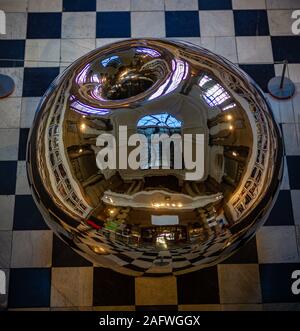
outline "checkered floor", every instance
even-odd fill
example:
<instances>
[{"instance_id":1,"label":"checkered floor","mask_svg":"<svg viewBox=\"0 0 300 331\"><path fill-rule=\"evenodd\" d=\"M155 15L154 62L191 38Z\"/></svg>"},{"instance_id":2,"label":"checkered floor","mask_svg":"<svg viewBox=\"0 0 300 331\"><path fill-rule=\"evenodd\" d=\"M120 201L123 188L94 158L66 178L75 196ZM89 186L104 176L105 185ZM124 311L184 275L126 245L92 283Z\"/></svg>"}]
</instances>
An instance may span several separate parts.
<instances>
[{"instance_id":1,"label":"checkered floor","mask_svg":"<svg viewBox=\"0 0 300 331\"><path fill-rule=\"evenodd\" d=\"M9 98L0 100L0 268L6 272L9 280L8 295L0 295L0 308L17 309L54 309L143 310L147 309L212 310L253 309L258 310L289 309L300 309L300 295L293 295L291 291L291 273L300 267L300 36L293 36L291 32L291 14L294 9L300 9L300 0L99 0L0 0L0 8L6 12L7 28L6 35L0 35L0 73L8 74L14 78L16 85L15 93ZM297 94L291 101L278 102L270 98L277 119L281 126L285 141L285 174L279 198L267 222L254 239L235 255L218 266L177 277L143 278L134 278L118 274L109 270L96 267L76 254L49 231L35 206L29 191L25 171L25 151L27 137L37 105L42 94L57 74L72 61L95 47L127 37L163 37L178 38L202 45L238 64L255 79L265 92L268 80L281 70L281 64L275 63L286 59L290 62L288 75L297 85Z\"/></svg>"}]
</instances>

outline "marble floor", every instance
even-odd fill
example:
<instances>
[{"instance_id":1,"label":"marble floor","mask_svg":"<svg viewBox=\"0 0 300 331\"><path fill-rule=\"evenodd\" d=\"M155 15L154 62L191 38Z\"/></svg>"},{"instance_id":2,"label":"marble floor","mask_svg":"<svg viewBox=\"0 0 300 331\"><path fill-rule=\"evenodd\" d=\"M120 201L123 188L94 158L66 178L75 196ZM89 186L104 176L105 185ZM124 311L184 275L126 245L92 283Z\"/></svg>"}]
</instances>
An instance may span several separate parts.
<instances>
[{"instance_id":1,"label":"marble floor","mask_svg":"<svg viewBox=\"0 0 300 331\"><path fill-rule=\"evenodd\" d=\"M292 34L292 11L300 8L300 0L79 0L0 0L0 9L6 13L7 30L5 35L0 35L0 73L10 74L17 86L10 98L0 100L0 267L7 275L7 295L0 295L0 309L85 310L237 310L300 310L300 295L294 295L291 290L291 273L300 268L300 37ZM186 40L204 46L236 63L257 81L271 102L275 116L282 129L285 147L285 174L278 200L268 220L257 236L236 254L217 266L177 277L137 278L122 275L103 268L96 267L75 253L55 236L45 224L34 203L28 187L25 166L25 153L27 137L39 99L54 78L72 61L91 50L107 43L129 37L163 37ZM276 74L280 74L282 67L280 62L285 59L289 60L288 75L296 84L297 91L293 99L279 102L271 98L266 91L267 81Z\"/></svg>"}]
</instances>

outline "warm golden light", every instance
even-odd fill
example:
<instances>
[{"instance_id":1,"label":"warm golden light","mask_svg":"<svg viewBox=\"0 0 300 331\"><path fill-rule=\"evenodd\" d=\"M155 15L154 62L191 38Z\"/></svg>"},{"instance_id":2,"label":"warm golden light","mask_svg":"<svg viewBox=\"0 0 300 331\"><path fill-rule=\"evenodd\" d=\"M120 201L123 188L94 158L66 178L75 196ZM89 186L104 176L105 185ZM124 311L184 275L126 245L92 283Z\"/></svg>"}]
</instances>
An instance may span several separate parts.
<instances>
[{"instance_id":1,"label":"warm golden light","mask_svg":"<svg viewBox=\"0 0 300 331\"><path fill-rule=\"evenodd\" d=\"M115 212L115 209L108 209L108 211L112 216Z\"/></svg>"},{"instance_id":2,"label":"warm golden light","mask_svg":"<svg viewBox=\"0 0 300 331\"><path fill-rule=\"evenodd\" d=\"M106 250L104 248L95 246L94 245L93 249L95 253L101 254L105 254L106 252Z\"/></svg>"},{"instance_id":3,"label":"warm golden light","mask_svg":"<svg viewBox=\"0 0 300 331\"><path fill-rule=\"evenodd\" d=\"M129 72L129 70L125 70L120 74L120 78L122 78L128 74Z\"/></svg>"},{"instance_id":4,"label":"warm golden light","mask_svg":"<svg viewBox=\"0 0 300 331\"><path fill-rule=\"evenodd\" d=\"M234 128L231 124L229 127L229 130L233 130Z\"/></svg>"},{"instance_id":5,"label":"warm golden light","mask_svg":"<svg viewBox=\"0 0 300 331\"><path fill-rule=\"evenodd\" d=\"M84 124L83 122L80 126L80 128L82 131L85 130L86 126L85 122Z\"/></svg>"},{"instance_id":6,"label":"warm golden light","mask_svg":"<svg viewBox=\"0 0 300 331\"><path fill-rule=\"evenodd\" d=\"M226 117L227 120L231 120L232 119L232 115L228 114Z\"/></svg>"},{"instance_id":7,"label":"warm golden light","mask_svg":"<svg viewBox=\"0 0 300 331\"><path fill-rule=\"evenodd\" d=\"M237 153L233 151L232 154L232 155L236 157L238 154Z\"/></svg>"},{"instance_id":8,"label":"warm golden light","mask_svg":"<svg viewBox=\"0 0 300 331\"><path fill-rule=\"evenodd\" d=\"M79 153L82 153L83 151L83 149L79 149Z\"/></svg>"}]
</instances>

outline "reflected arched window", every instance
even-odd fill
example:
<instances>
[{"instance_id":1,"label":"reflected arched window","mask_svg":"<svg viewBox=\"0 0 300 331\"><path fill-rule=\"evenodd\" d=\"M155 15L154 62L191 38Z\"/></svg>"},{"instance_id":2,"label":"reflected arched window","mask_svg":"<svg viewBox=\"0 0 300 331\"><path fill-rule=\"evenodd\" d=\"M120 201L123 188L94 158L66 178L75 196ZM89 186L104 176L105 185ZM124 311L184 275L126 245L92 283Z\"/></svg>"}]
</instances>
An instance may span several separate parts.
<instances>
[{"instance_id":1,"label":"reflected arched window","mask_svg":"<svg viewBox=\"0 0 300 331\"><path fill-rule=\"evenodd\" d=\"M139 119L137 126L137 132L146 136L148 141L148 160L143 167L144 169L157 167L161 167L164 162L162 158L162 144L160 143L152 147L154 149L152 151L154 155L151 155L151 136L155 134L166 134L170 136L174 134L181 134L182 122L172 115L168 113L161 113L159 114L153 114L147 115ZM174 168L174 145L171 141L170 150L170 168Z\"/></svg>"},{"instance_id":2,"label":"reflected arched window","mask_svg":"<svg viewBox=\"0 0 300 331\"><path fill-rule=\"evenodd\" d=\"M138 128L151 127L156 127L175 128L181 128L182 124L181 121L177 120L173 115L166 113L162 113L160 114L146 115L139 120L137 126Z\"/></svg>"}]
</instances>

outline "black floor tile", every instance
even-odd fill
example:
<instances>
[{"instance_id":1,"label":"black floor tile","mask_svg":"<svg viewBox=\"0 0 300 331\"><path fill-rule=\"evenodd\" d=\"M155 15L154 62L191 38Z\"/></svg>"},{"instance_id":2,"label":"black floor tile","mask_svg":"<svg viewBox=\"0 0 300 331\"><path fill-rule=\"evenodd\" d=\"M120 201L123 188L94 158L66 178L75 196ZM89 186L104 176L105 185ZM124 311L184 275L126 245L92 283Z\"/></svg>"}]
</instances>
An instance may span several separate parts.
<instances>
[{"instance_id":1,"label":"black floor tile","mask_svg":"<svg viewBox=\"0 0 300 331\"><path fill-rule=\"evenodd\" d=\"M121 274L115 272L109 269L103 268L94 268L94 277L93 300L93 304L96 306L115 306L130 305L134 305L135 301L135 284L134 277Z\"/></svg>"},{"instance_id":2,"label":"black floor tile","mask_svg":"<svg viewBox=\"0 0 300 331\"><path fill-rule=\"evenodd\" d=\"M25 44L25 40L0 40L0 67L22 67L24 64Z\"/></svg>"},{"instance_id":3,"label":"black floor tile","mask_svg":"<svg viewBox=\"0 0 300 331\"><path fill-rule=\"evenodd\" d=\"M275 76L274 64L242 64L244 65L240 65L240 68L250 75L250 76L261 88L264 92L267 92L267 86L270 79Z\"/></svg>"},{"instance_id":4,"label":"black floor tile","mask_svg":"<svg viewBox=\"0 0 300 331\"><path fill-rule=\"evenodd\" d=\"M59 68L53 67L47 68L25 68L24 70L23 93L23 97L35 97L42 96L59 73Z\"/></svg>"},{"instance_id":5,"label":"black floor tile","mask_svg":"<svg viewBox=\"0 0 300 331\"><path fill-rule=\"evenodd\" d=\"M85 1L79 0L63 0L63 11L77 12L80 11L86 12L89 11L95 11L96 9L96 0L83 0Z\"/></svg>"},{"instance_id":6,"label":"black floor tile","mask_svg":"<svg viewBox=\"0 0 300 331\"><path fill-rule=\"evenodd\" d=\"M300 270L300 264L291 264L287 263L285 264L264 264L260 265L260 275L262 291L263 303L282 302L300 302L300 295L293 294L292 289L292 284L298 280L298 286L294 285L300 290L299 280L299 276L297 279L292 279L292 273L296 270Z\"/></svg>"},{"instance_id":7,"label":"black floor tile","mask_svg":"<svg viewBox=\"0 0 300 331\"><path fill-rule=\"evenodd\" d=\"M52 266L55 267L79 267L92 266L92 263L88 261L77 253L60 239L56 236L53 236L53 245L52 262Z\"/></svg>"},{"instance_id":8,"label":"black floor tile","mask_svg":"<svg viewBox=\"0 0 300 331\"><path fill-rule=\"evenodd\" d=\"M46 230L49 228L46 224L33 199L31 195L16 195L15 198L14 216L14 220L13 229L16 230Z\"/></svg>"},{"instance_id":9,"label":"black floor tile","mask_svg":"<svg viewBox=\"0 0 300 331\"><path fill-rule=\"evenodd\" d=\"M50 306L51 268L28 268L24 269L22 268L20 269L11 269L10 273L9 286L8 308L35 307L46 307Z\"/></svg>"},{"instance_id":10,"label":"black floor tile","mask_svg":"<svg viewBox=\"0 0 300 331\"><path fill-rule=\"evenodd\" d=\"M216 266L214 266L194 272L178 276L177 279L178 304L210 304L219 303L218 271Z\"/></svg>"},{"instance_id":11,"label":"black floor tile","mask_svg":"<svg viewBox=\"0 0 300 331\"><path fill-rule=\"evenodd\" d=\"M61 38L61 25L62 13L28 13L27 32L27 38L32 39L50 39Z\"/></svg>"},{"instance_id":12,"label":"black floor tile","mask_svg":"<svg viewBox=\"0 0 300 331\"><path fill-rule=\"evenodd\" d=\"M26 160L26 154L27 142L28 136L30 129L28 128L22 128L20 129L19 140L18 156L18 160Z\"/></svg>"},{"instance_id":13,"label":"black floor tile","mask_svg":"<svg viewBox=\"0 0 300 331\"><path fill-rule=\"evenodd\" d=\"M221 10L232 9L232 5L231 0L198 0L199 6L199 10Z\"/></svg>"},{"instance_id":14,"label":"black floor tile","mask_svg":"<svg viewBox=\"0 0 300 331\"><path fill-rule=\"evenodd\" d=\"M166 37L200 37L199 19L199 15L198 11L165 11L166 31Z\"/></svg>"},{"instance_id":15,"label":"black floor tile","mask_svg":"<svg viewBox=\"0 0 300 331\"><path fill-rule=\"evenodd\" d=\"M266 226L283 225L294 225L293 211L292 207L291 194L289 190L281 190L279 193L278 197L272 210L265 224Z\"/></svg>"},{"instance_id":16,"label":"black floor tile","mask_svg":"<svg viewBox=\"0 0 300 331\"><path fill-rule=\"evenodd\" d=\"M131 38L131 21L129 12L98 12L96 18L96 38Z\"/></svg>"},{"instance_id":17,"label":"black floor tile","mask_svg":"<svg viewBox=\"0 0 300 331\"><path fill-rule=\"evenodd\" d=\"M286 60L291 63L300 63L300 40L299 36L273 36L275 37L271 37L272 47L273 51L274 61L281 61Z\"/></svg>"},{"instance_id":18,"label":"black floor tile","mask_svg":"<svg viewBox=\"0 0 300 331\"><path fill-rule=\"evenodd\" d=\"M17 162L15 161L0 161L0 195L11 195L15 194L16 182Z\"/></svg>"},{"instance_id":19,"label":"black floor tile","mask_svg":"<svg viewBox=\"0 0 300 331\"><path fill-rule=\"evenodd\" d=\"M300 189L300 170L299 172L300 166L300 156L286 156L287 163L288 169L289 178L290 188L293 189Z\"/></svg>"},{"instance_id":20,"label":"black floor tile","mask_svg":"<svg viewBox=\"0 0 300 331\"><path fill-rule=\"evenodd\" d=\"M231 256L229 258L222 262L222 264L250 264L257 263L258 261L257 251L256 240L257 239L253 238L252 239Z\"/></svg>"},{"instance_id":21,"label":"black floor tile","mask_svg":"<svg viewBox=\"0 0 300 331\"><path fill-rule=\"evenodd\" d=\"M266 10L235 10L234 13L235 35L238 36L266 36L270 34L269 31L268 19Z\"/></svg>"}]
</instances>

